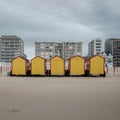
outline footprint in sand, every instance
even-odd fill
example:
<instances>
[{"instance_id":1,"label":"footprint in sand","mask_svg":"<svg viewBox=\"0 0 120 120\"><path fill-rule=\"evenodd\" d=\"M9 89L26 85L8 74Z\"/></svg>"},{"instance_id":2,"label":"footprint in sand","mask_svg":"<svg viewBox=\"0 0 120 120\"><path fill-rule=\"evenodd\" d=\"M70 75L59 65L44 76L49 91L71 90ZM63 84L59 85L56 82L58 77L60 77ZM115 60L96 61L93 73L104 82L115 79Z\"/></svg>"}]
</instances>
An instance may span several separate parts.
<instances>
[{"instance_id":1,"label":"footprint in sand","mask_svg":"<svg viewBox=\"0 0 120 120\"><path fill-rule=\"evenodd\" d=\"M12 112L19 112L23 110L20 108L11 107L10 110Z\"/></svg>"}]
</instances>

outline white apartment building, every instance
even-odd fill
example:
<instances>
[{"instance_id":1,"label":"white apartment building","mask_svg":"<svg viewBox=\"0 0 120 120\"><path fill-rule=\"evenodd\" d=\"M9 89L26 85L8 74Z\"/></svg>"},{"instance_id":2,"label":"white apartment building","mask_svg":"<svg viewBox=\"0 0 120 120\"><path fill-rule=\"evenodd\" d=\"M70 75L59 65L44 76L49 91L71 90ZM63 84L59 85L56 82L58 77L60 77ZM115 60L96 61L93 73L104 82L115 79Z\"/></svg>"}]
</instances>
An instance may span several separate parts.
<instances>
[{"instance_id":1,"label":"white apartment building","mask_svg":"<svg viewBox=\"0 0 120 120\"><path fill-rule=\"evenodd\" d=\"M63 51L63 44L61 43L47 42L35 42L35 56L39 56L45 58L45 59L49 59L54 56L57 55L61 56L62 58L63 54L62 51L63 53L62 49Z\"/></svg>"},{"instance_id":2,"label":"white apartment building","mask_svg":"<svg viewBox=\"0 0 120 120\"><path fill-rule=\"evenodd\" d=\"M7 63L12 61L12 59L18 56L24 56L24 43L22 39L16 36L8 36L4 35L0 37L0 62Z\"/></svg>"},{"instance_id":3,"label":"white apartment building","mask_svg":"<svg viewBox=\"0 0 120 120\"><path fill-rule=\"evenodd\" d=\"M88 56L92 56L97 54L101 54L102 52L102 40L100 38L96 38L98 39L92 40L93 41L89 42L88 47Z\"/></svg>"},{"instance_id":4,"label":"white apartment building","mask_svg":"<svg viewBox=\"0 0 120 120\"><path fill-rule=\"evenodd\" d=\"M64 52L64 56L62 56L66 59L67 59L75 55L79 55L82 56L82 42L64 42L64 46L63 50Z\"/></svg>"},{"instance_id":5,"label":"white apartment building","mask_svg":"<svg viewBox=\"0 0 120 120\"><path fill-rule=\"evenodd\" d=\"M40 56L46 59L49 59L54 56L57 55L61 56L63 58L67 59L75 55L81 55L82 57L82 43L80 42L35 42L35 56Z\"/></svg>"},{"instance_id":6,"label":"white apartment building","mask_svg":"<svg viewBox=\"0 0 120 120\"><path fill-rule=\"evenodd\" d=\"M113 67L113 57L111 53L110 53L107 55L104 51L102 54L102 57L106 58L105 59L105 63L106 67L110 68Z\"/></svg>"}]
</instances>

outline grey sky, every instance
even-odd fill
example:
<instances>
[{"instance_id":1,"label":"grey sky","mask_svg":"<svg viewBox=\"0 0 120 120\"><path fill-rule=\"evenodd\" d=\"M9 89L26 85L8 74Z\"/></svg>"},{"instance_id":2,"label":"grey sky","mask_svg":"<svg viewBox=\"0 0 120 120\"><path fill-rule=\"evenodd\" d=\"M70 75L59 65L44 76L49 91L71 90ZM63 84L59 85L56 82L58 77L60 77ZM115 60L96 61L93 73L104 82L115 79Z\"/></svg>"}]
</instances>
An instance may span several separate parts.
<instances>
[{"instance_id":1,"label":"grey sky","mask_svg":"<svg viewBox=\"0 0 120 120\"><path fill-rule=\"evenodd\" d=\"M34 42L41 41L79 41L83 42L83 55L87 55L87 48L88 42L96 38L100 38L104 40L107 38L114 37L120 37L120 1L118 0L0 0L0 35L16 35L20 37L24 40L25 44L25 52L28 56L28 58L30 58L34 57Z\"/></svg>"}]
</instances>

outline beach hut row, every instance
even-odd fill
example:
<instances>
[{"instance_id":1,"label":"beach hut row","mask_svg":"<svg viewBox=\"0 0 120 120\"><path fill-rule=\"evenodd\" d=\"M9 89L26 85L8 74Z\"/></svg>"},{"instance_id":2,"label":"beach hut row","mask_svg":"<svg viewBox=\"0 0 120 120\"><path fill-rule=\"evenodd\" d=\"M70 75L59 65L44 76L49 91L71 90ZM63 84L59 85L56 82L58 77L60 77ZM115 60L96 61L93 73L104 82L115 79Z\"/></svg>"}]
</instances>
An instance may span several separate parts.
<instances>
[{"instance_id":1,"label":"beach hut row","mask_svg":"<svg viewBox=\"0 0 120 120\"><path fill-rule=\"evenodd\" d=\"M44 59L39 56L37 56L30 60L24 58L19 56L19 57L14 58L12 61L12 65L10 73L11 76L45 76L96 76L96 75L105 77L106 76L104 66L105 61L104 58L98 55L96 55L88 59L86 59L82 57L77 55L72 57L68 60L68 65L67 70L65 64L65 59L64 59L59 56L54 56L54 57L50 59L50 69L47 69L46 65L46 61L48 61Z\"/></svg>"}]
</instances>

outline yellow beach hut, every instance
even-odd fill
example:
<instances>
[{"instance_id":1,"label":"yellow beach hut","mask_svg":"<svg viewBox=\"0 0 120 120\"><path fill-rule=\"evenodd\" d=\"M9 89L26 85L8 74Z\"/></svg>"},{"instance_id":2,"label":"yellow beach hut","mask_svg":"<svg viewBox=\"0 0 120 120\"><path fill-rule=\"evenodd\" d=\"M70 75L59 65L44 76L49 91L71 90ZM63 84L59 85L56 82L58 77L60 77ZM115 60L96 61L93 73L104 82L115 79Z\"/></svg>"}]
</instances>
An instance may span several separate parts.
<instances>
[{"instance_id":1,"label":"yellow beach hut","mask_svg":"<svg viewBox=\"0 0 120 120\"><path fill-rule=\"evenodd\" d=\"M27 71L29 70L30 64L29 60L20 56L17 57L12 60L12 72L11 70L12 74L13 75L27 75Z\"/></svg>"},{"instance_id":2,"label":"yellow beach hut","mask_svg":"<svg viewBox=\"0 0 120 120\"><path fill-rule=\"evenodd\" d=\"M63 75L61 76L65 75L65 60L59 56L54 56L54 57L50 59L50 74L53 75L61 75L59 76Z\"/></svg>"},{"instance_id":3,"label":"yellow beach hut","mask_svg":"<svg viewBox=\"0 0 120 120\"><path fill-rule=\"evenodd\" d=\"M105 76L105 71L104 66L105 60L102 56L96 55L90 58L90 75L98 75Z\"/></svg>"},{"instance_id":4,"label":"yellow beach hut","mask_svg":"<svg viewBox=\"0 0 120 120\"><path fill-rule=\"evenodd\" d=\"M31 61L31 75L45 75L46 71L46 67L45 63L46 65L46 60L43 58L39 56L34 57Z\"/></svg>"},{"instance_id":5,"label":"yellow beach hut","mask_svg":"<svg viewBox=\"0 0 120 120\"><path fill-rule=\"evenodd\" d=\"M74 56L70 58L70 67L69 65L70 74L71 76L75 76L84 75L85 74L85 70L84 65L85 61L83 57L76 55L78 56Z\"/></svg>"}]
</instances>

